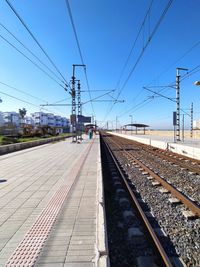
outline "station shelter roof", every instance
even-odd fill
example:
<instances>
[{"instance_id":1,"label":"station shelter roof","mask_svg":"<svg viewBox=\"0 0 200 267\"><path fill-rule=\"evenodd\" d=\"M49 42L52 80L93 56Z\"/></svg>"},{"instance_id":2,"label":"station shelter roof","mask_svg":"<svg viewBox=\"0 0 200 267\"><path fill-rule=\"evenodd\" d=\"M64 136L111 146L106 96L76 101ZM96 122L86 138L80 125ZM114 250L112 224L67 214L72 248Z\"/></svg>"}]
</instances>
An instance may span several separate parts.
<instances>
[{"instance_id":1,"label":"station shelter roof","mask_svg":"<svg viewBox=\"0 0 200 267\"><path fill-rule=\"evenodd\" d=\"M136 123L132 124L127 124L123 126L134 126L138 128L142 128L149 127L149 125L143 124Z\"/></svg>"},{"instance_id":2,"label":"station shelter roof","mask_svg":"<svg viewBox=\"0 0 200 267\"><path fill-rule=\"evenodd\" d=\"M84 125L86 127L98 127L98 126L94 124L89 123Z\"/></svg>"}]
</instances>

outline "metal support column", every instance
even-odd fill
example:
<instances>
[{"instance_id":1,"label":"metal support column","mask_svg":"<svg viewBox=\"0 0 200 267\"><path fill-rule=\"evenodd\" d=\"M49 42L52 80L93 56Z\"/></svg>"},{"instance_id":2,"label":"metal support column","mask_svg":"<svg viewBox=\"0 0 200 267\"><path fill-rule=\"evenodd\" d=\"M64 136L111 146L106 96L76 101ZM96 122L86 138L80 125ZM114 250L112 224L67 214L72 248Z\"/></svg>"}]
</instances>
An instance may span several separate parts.
<instances>
[{"instance_id":1,"label":"metal support column","mask_svg":"<svg viewBox=\"0 0 200 267\"><path fill-rule=\"evenodd\" d=\"M193 138L193 103L191 103L191 126L190 133L190 137Z\"/></svg>"},{"instance_id":2,"label":"metal support column","mask_svg":"<svg viewBox=\"0 0 200 267\"><path fill-rule=\"evenodd\" d=\"M80 88L81 90L80 80L78 80L78 87L77 85L78 90L77 94L78 106L78 118L80 118L79 125L78 125L79 127L77 137L78 141L82 141L82 124L81 117L82 113L81 98L81 93Z\"/></svg>"},{"instance_id":3,"label":"metal support column","mask_svg":"<svg viewBox=\"0 0 200 267\"><path fill-rule=\"evenodd\" d=\"M73 65L73 69L72 82L71 97L72 95L72 116L71 120L72 124L72 131L73 133L72 142L77 142L77 138L76 123L76 98L75 81L75 65Z\"/></svg>"},{"instance_id":4,"label":"metal support column","mask_svg":"<svg viewBox=\"0 0 200 267\"><path fill-rule=\"evenodd\" d=\"M184 113L182 116L182 142L184 142Z\"/></svg>"},{"instance_id":5,"label":"metal support column","mask_svg":"<svg viewBox=\"0 0 200 267\"><path fill-rule=\"evenodd\" d=\"M176 132L176 141L180 141L180 81L179 68L177 68L176 81L176 127L177 125Z\"/></svg>"},{"instance_id":6,"label":"metal support column","mask_svg":"<svg viewBox=\"0 0 200 267\"><path fill-rule=\"evenodd\" d=\"M180 76L179 71L182 70L186 71L189 69L181 68L177 68L176 71L177 69L176 78L176 117L177 115L176 120L176 127L177 125L176 132L176 141L180 141Z\"/></svg>"}]
</instances>

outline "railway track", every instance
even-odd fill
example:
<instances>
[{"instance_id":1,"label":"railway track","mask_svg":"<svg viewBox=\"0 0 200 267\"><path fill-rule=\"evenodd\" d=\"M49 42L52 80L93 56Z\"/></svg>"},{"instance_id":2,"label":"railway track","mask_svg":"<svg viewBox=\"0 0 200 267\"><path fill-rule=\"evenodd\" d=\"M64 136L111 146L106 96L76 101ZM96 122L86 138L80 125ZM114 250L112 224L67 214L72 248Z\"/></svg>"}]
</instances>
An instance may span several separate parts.
<instances>
[{"instance_id":1,"label":"railway track","mask_svg":"<svg viewBox=\"0 0 200 267\"><path fill-rule=\"evenodd\" d=\"M145 201L154 215L158 222L172 242L179 256L186 262L187 266L199 266L200 258L198 254L199 244L198 238L200 226L200 211L199 206L196 201L190 199L186 194L182 193L180 188L178 189L174 186L162 176L158 174L158 171L154 169L155 167L151 160L147 160L144 155L146 154L149 159L150 150L152 150L154 155L150 157L155 160L157 151L152 149L141 148L138 144L133 146L131 141L120 138L113 138L113 136L104 135L105 141L113 152L114 156L127 175L129 180L141 194L141 196ZM177 168L177 157L171 156L167 156L176 160L176 164L169 163L175 168ZM194 218L194 221L189 221L183 216L190 216ZM184 245L179 243L180 240L186 243ZM144 153L140 155L140 149ZM193 168L193 172L198 173ZM187 165L190 161L186 161ZM181 168L183 168L183 164L181 164ZM196 167L194 163L192 167ZM186 171L185 166L183 171ZM188 241L191 244L187 244Z\"/></svg>"},{"instance_id":2,"label":"railway track","mask_svg":"<svg viewBox=\"0 0 200 267\"><path fill-rule=\"evenodd\" d=\"M109 169L111 173L104 175L104 179L112 176L112 181L105 181L106 184L110 183L107 187L109 198L111 193L111 195L115 202L119 203L119 208L122 212L122 219L117 218L117 222L114 224L116 228L120 228L127 232L127 240L121 241L123 248L128 241L127 250L134 249L128 253L131 253L124 257L122 257L121 249L120 248L116 256L116 243L112 249L113 241L113 237L109 230L107 235L111 235L110 240L111 251L110 252L111 266L166 266L171 267L181 265L181 264L174 251L169 249L170 245L165 236L159 239L154 228L158 229L158 225L154 222L152 223L154 217L149 216L149 212L141 203L143 202L138 194L134 189L131 182L126 178L108 144L103 142L102 148L104 156L104 168ZM140 249L143 247L143 251L136 251L136 247ZM106 209L111 209L112 204L105 203L110 207ZM111 221L113 225L113 217L111 214ZM118 229L114 229L114 236L115 234ZM109 221L109 216L107 213L107 221ZM166 244L164 249L162 242ZM168 253L164 251L168 249ZM112 213L114 212L112 207ZM135 216L137 213L137 219ZM116 206L116 203L113 205Z\"/></svg>"},{"instance_id":3,"label":"railway track","mask_svg":"<svg viewBox=\"0 0 200 267\"><path fill-rule=\"evenodd\" d=\"M123 138L113 136L110 140L116 148L117 147L123 150L123 154L130 162L138 164L140 168L147 172L147 174L154 178L157 181L173 195L188 207L196 216L200 217L200 192L199 188L200 184L200 176L195 176L200 173L200 165L198 160L193 160L186 157L178 156L160 149L155 149L149 146L141 144L135 141L131 142Z\"/></svg>"},{"instance_id":4,"label":"railway track","mask_svg":"<svg viewBox=\"0 0 200 267\"><path fill-rule=\"evenodd\" d=\"M120 142L120 144L125 146L124 148L128 147L129 145L138 147L144 151L152 155L152 154L156 156L156 157L160 157L162 159L171 162L169 163L177 164L182 168L189 171L193 172L200 175L200 160L194 159L192 159L186 156L182 155L158 148L143 144L136 141L127 139L123 137L121 137L115 136L116 140Z\"/></svg>"}]
</instances>

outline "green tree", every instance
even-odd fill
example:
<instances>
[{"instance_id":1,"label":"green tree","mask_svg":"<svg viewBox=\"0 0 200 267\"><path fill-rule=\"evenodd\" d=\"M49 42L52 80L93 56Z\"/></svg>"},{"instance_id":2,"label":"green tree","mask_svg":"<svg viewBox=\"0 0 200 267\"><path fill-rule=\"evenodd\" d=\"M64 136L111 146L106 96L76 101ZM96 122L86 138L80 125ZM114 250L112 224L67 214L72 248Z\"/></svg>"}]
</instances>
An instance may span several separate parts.
<instances>
[{"instance_id":1,"label":"green tree","mask_svg":"<svg viewBox=\"0 0 200 267\"><path fill-rule=\"evenodd\" d=\"M24 128L24 119L27 112L27 111L24 107L23 109L19 109L19 114L21 121L21 126L23 130L23 135L25 131Z\"/></svg>"},{"instance_id":2,"label":"green tree","mask_svg":"<svg viewBox=\"0 0 200 267\"><path fill-rule=\"evenodd\" d=\"M23 109L19 109L19 115L21 119L24 119L25 115L26 115L27 111L24 107Z\"/></svg>"}]
</instances>

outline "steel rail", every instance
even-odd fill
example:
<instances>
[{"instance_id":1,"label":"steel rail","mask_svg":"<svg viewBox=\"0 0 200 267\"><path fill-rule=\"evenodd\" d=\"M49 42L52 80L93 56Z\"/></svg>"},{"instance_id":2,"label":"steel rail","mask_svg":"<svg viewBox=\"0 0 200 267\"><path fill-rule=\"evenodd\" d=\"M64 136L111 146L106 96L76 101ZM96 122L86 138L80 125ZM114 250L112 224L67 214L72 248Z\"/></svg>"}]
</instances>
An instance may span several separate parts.
<instances>
[{"instance_id":1,"label":"steel rail","mask_svg":"<svg viewBox=\"0 0 200 267\"><path fill-rule=\"evenodd\" d=\"M157 174L150 169L139 160L132 155L131 153L127 151L122 147L118 144L112 140L111 140L116 146L123 150L123 152L126 156L130 158L137 164L145 171L149 173L149 175L153 177L155 179L175 197L178 199L193 212L196 216L200 217L200 208L192 201L186 196L175 188L174 186L170 184L162 178Z\"/></svg>"},{"instance_id":2,"label":"steel rail","mask_svg":"<svg viewBox=\"0 0 200 267\"><path fill-rule=\"evenodd\" d=\"M157 251L166 267L173 267L173 266L170 260L162 246L156 234L148 220L139 203L133 192L128 183L125 177L118 164L115 156L107 143L103 137L103 140L114 162L119 172L128 191L132 200L138 211L138 213L143 222L147 232L150 234L151 238L152 241L157 250Z\"/></svg>"},{"instance_id":3,"label":"steel rail","mask_svg":"<svg viewBox=\"0 0 200 267\"><path fill-rule=\"evenodd\" d=\"M122 139L126 140L129 142L125 144L127 145L136 144L144 149L144 150L154 154L155 155L159 157L169 161L178 165L181 167L200 175L200 160L194 159L177 153L166 151L163 149L150 147L149 145L143 144L140 143L134 140L129 140L123 137L115 136L115 138L119 140ZM190 164L195 163L196 166L198 163L198 168L194 166L189 165L190 162ZM188 161L188 164L184 162L184 161Z\"/></svg>"}]
</instances>

